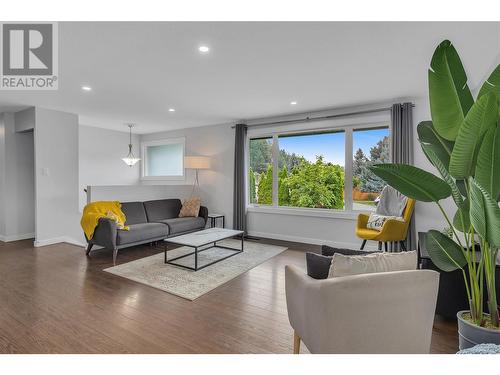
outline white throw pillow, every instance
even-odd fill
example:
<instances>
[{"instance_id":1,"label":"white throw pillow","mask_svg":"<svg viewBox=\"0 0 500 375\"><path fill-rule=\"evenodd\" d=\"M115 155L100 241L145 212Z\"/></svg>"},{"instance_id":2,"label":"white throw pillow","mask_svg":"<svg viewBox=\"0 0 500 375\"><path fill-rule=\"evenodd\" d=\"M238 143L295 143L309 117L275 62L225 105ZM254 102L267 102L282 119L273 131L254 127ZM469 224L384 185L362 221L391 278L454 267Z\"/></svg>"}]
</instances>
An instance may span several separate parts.
<instances>
[{"instance_id":1,"label":"white throw pillow","mask_svg":"<svg viewBox=\"0 0 500 375\"><path fill-rule=\"evenodd\" d=\"M405 220L401 217L393 216L388 216L380 215L375 213L371 213L369 216L366 227L369 229L378 230L376 231L381 231L383 226L385 222L386 221L390 219L393 220L403 221Z\"/></svg>"},{"instance_id":2,"label":"white throw pillow","mask_svg":"<svg viewBox=\"0 0 500 375\"><path fill-rule=\"evenodd\" d=\"M416 251L408 251L397 253L375 253L366 255L346 256L336 252L333 256L328 276L329 278L370 273L389 272L394 271L413 270L417 270L417 255Z\"/></svg>"}]
</instances>

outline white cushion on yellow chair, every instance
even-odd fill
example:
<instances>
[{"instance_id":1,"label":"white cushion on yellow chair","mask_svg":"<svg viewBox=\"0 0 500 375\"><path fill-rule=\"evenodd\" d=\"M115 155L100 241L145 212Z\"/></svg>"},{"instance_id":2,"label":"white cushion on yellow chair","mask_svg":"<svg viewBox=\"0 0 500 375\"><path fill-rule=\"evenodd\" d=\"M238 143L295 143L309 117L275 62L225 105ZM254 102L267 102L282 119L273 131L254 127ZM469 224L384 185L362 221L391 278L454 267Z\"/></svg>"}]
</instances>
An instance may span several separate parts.
<instances>
[{"instance_id":1,"label":"white cushion on yellow chair","mask_svg":"<svg viewBox=\"0 0 500 375\"><path fill-rule=\"evenodd\" d=\"M332 259L328 278L362 274L412 270L417 270L417 255L416 251L407 251L409 252L391 253L375 253L366 255L348 256L339 253L335 253Z\"/></svg>"},{"instance_id":2,"label":"white cushion on yellow chair","mask_svg":"<svg viewBox=\"0 0 500 375\"><path fill-rule=\"evenodd\" d=\"M375 213L371 213L368 219L366 226L369 229L378 230L376 231L381 231L385 221L390 220L397 220L405 222L403 221L405 220L401 217L393 216L388 216L380 215Z\"/></svg>"}]
</instances>

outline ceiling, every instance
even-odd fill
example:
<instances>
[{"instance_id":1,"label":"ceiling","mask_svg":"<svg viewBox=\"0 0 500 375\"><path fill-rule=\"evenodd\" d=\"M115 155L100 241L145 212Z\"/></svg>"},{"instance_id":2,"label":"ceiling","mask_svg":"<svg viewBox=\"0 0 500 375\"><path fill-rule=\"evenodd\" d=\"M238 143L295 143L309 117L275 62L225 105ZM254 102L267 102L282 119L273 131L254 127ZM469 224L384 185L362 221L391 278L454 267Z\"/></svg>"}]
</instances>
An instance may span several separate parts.
<instances>
[{"instance_id":1,"label":"ceiling","mask_svg":"<svg viewBox=\"0 0 500 375\"><path fill-rule=\"evenodd\" d=\"M240 23L184 22L145 23L139 22L65 22L59 24L59 91L0 91L0 110L14 110L33 105L80 114L80 124L127 131L124 122L137 122L137 133L148 133L188 127L228 123L238 120L387 101L397 98L423 97L427 90L427 69L434 47L444 38L451 39L461 55L469 77L469 85L474 89L500 61L500 23L384 23L299 22L279 23L245 22ZM198 51L198 45L209 45L210 53L202 55ZM81 91L82 84L93 88L90 92ZM290 101L297 101L297 105L291 106Z\"/></svg>"}]
</instances>

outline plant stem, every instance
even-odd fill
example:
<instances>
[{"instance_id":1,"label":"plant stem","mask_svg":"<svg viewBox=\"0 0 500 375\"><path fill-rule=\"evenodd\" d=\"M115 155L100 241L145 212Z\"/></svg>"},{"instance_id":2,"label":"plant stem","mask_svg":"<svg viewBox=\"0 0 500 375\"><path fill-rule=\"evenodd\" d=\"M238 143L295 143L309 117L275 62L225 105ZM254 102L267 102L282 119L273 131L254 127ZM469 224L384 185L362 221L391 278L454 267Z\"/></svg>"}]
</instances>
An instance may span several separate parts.
<instances>
[{"instance_id":1,"label":"plant stem","mask_svg":"<svg viewBox=\"0 0 500 375\"><path fill-rule=\"evenodd\" d=\"M455 237L456 237L457 241L462 248L463 248L463 246L457 233L455 230L455 229L449 218L444 210L442 206L439 202L436 202L439 208L453 232Z\"/></svg>"}]
</instances>

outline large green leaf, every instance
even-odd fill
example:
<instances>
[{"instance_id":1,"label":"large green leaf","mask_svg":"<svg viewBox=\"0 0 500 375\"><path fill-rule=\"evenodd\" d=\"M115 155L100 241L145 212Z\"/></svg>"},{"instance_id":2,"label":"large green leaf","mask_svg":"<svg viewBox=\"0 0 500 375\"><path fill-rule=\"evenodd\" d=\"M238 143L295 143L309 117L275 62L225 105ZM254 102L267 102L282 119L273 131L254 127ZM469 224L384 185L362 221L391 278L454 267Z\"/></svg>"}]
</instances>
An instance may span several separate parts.
<instances>
[{"instance_id":1,"label":"large green leaf","mask_svg":"<svg viewBox=\"0 0 500 375\"><path fill-rule=\"evenodd\" d=\"M467 77L457 52L449 40L444 40L436 49L433 55L430 68L428 72L430 105L433 124L440 136L451 141L455 140L458 130L474 101L467 83Z\"/></svg>"},{"instance_id":2,"label":"large green leaf","mask_svg":"<svg viewBox=\"0 0 500 375\"><path fill-rule=\"evenodd\" d=\"M470 228L470 213L469 215L470 209L469 200L467 199L462 202L462 204L458 207L453 219L453 226L461 232L468 232Z\"/></svg>"},{"instance_id":3,"label":"large green leaf","mask_svg":"<svg viewBox=\"0 0 500 375\"><path fill-rule=\"evenodd\" d=\"M450 238L438 231L434 230L431 230L425 234L425 241L426 249L432 261L437 267L446 272L450 272L464 267L467 262L462 249L459 245Z\"/></svg>"},{"instance_id":4,"label":"large green leaf","mask_svg":"<svg viewBox=\"0 0 500 375\"><path fill-rule=\"evenodd\" d=\"M470 193L471 197L470 206L470 220L476 232L491 245L495 247L500 247L500 209L496 201L492 199L488 192L473 179L471 177L470 182Z\"/></svg>"},{"instance_id":5,"label":"large green leaf","mask_svg":"<svg viewBox=\"0 0 500 375\"><path fill-rule=\"evenodd\" d=\"M445 182L450 186L453 198L457 206L460 207L463 201L462 196L453 178L449 173L447 169L435 152L434 146L429 144L421 144L422 148L424 152L427 157L436 168L441 175Z\"/></svg>"},{"instance_id":6,"label":"large green leaf","mask_svg":"<svg viewBox=\"0 0 500 375\"><path fill-rule=\"evenodd\" d=\"M479 185L483 186L493 199L499 200L500 194L500 123L498 123L496 127L492 128L487 132L481 145L480 144L475 173L475 178Z\"/></svg>"},{"instance_id":7,"label":"large green leaf","mask_svg":"<svg viewBox=\"0 0 500 375\"><path fill-rule=\"evenodd\" d=\"M447 170L449 166L449 162L454 143L443 138L438 134L433 125L431 121L424 121L419 123L417 127L417 132L419 140L423 148L423 144L430 145L434 151L436 155L441 161ZM429 160L431 163L433 162Z\"/></svg>"},{"instance_id":8,"label":"large green leaf","mask_svg":"<svg viewBox=\"0 0 500 375\"><path fill-rule=\"evenodd\" d=\"M474 174L476 149L478 149L479 142L483 137L487 130L496 124L498 106L496 97L494 93L488 93L475 102L460 127L451 156L450 161L449 170L450 174L456 178L466 178Z\"/></svg>"},{"instance_id":9,"label":"large green leaf","mask_svg":"<svg viewBox=\"0 0 500 375\"><path fill-rule=\"evenodd\" d=\"M451 196L451 189L445 181L430 173L419 168L403 164L378 164L370 167L370 170L385 181L391 186L406 196L420 201L429 202L436 202Z\"/></svg>"},{"instance_id":10,"label":"large green leaf","mask_svg":"<svg viewBox=\"0 0 500 375\"><path fill-rule=\"evenodd\" d=\"M479 98L486 94L490 92L494 92L500 99L500 66L499 64L489 77L483 84L479 92L478 97Z\"/></svg>"}]
</instances>

